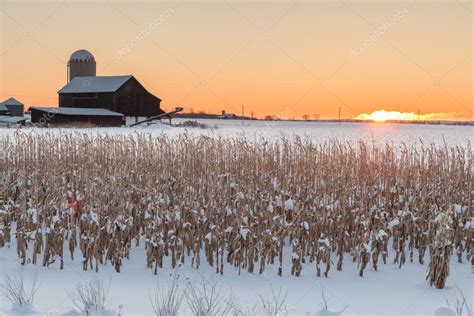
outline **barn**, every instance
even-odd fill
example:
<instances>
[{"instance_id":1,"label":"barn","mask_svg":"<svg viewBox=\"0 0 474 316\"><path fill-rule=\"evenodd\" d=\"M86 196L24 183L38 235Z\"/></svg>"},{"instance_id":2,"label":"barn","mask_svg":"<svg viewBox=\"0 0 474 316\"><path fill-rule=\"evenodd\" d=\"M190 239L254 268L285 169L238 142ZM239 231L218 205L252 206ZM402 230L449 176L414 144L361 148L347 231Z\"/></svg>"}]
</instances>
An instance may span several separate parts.
<instances>
[{"instance_id":1,"label":"barn","mask_svg":"<svg viewBox=\"0 0 474 316\"><path fill-rule=\"evenodd\" d=\"M59 97L59 107L80 108L98 108L102 107L108 110L124 114L126 116L136 116L149 117L158 115L164 113L160 107L161 99L148 92L131 74L124 76L85 76L75 77L61 89L58 91Z\"/></svg>"},{"instance_id":2,"label":"barn","mask_svg":"<svg viewBox=\"0 0 474 316\"><path fill-rule=\"evenodd\" d=\"M31 115L31 122L42 126L57 125L74 125L78 123L84 123L93 125L99 127L120 127L123 122L123 114L114 112L103 108L74 108L64 107L60 108L54 107L30 107Z\"/></svg>"}]
</instances>

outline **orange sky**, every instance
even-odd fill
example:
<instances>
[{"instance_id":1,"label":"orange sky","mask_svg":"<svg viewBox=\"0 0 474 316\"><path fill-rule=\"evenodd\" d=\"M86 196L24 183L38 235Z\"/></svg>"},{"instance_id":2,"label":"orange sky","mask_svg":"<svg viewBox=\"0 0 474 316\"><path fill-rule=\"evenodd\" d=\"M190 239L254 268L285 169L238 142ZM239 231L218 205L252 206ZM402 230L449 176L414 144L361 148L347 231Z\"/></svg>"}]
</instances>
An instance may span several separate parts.
<instances>
[{"instance_id":1,"label":"orange sky","mask_svg":"<svg viewBox=\"0 0 474 316\"><path fill-rule=\"evenodd\" d=\"M161 98L165 109L181 106L188 110L218 112L222 109L240 114L242 103L248 116L252 110L259 117L269 114L284 118L318 114L320 118L336 118L340 105L343 119L378 110L424 113L449 113L449 119L473 119L473 28L472 1L378 1L372 0L314 1L239 1L195 0L179 2L91 0L87 1L2 1L0 5L1 30L0 53L1 64L0 91L2 99L13 96L28 105L57 106L57 91L66 83L66 62L74 50L84 48L93 53L97 61L98 75L115 75L132 74L150 91Z\"/></svg>"}]
</instances>

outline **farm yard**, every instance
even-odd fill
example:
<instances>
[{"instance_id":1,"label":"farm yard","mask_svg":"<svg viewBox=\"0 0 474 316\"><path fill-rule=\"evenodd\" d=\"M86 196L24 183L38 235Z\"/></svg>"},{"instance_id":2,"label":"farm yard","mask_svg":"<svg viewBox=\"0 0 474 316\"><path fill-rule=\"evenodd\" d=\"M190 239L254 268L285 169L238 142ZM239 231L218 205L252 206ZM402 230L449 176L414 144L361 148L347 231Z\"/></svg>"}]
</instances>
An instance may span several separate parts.
<instances>
[{"instance_id":1,"label":"farm yard","mask_svg":"<svg viewBox=\"0 0 474 316\"><path fill-rule=\"evenodd\" d=\"M351 127L346 137L314 137L305 133L283 134L277 127L269 126L267 136L226 133L232 127L222 126L214 131L188 132L175 128L152 131L144 129L46 130L0 131L0 213L2 224L0 235L0 267L4 294L22 279L25 287L35 287L34 301L17 302L6 294L1 299L0 312L70 314L95 310L108 314L135 315L174 315L170 310L179 310L179 315L431 315L438 306L450 304L454 311L465 297L463 312L467 314L472 295L472 250L473 156L468 127L442 127L451 132L432 142L421 142L412 134L413 142L382 140L378 142L351 137ZM83 295L95 292L102 299L85 308Z\"/></svg>"}]
</instances>

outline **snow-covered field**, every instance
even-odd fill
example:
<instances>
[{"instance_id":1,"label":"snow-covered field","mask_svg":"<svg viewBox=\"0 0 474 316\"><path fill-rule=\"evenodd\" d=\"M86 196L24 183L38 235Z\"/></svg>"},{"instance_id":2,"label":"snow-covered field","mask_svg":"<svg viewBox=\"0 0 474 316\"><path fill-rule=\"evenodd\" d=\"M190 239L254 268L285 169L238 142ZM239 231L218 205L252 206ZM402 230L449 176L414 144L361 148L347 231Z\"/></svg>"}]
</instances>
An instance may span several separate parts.
<instances>
[{"instance_id":1,"label":"snow-covered field","mask_svg":"<svg viewBox=\"0 0 474 316\"><path fill-rule=\"evenodd\" d=\"M425 281L426 265L422 266L415 262L406 264L400 269L394 264L381 265L378 272L368 268L363 278L358 276L356 267L347 262L343 271L332 271L327 279L315 277L314 264L304 265L301 277L290 276L289 267L285 267L283 277L277 277L277 266L269 266L262 275L243 273L240 277L234 268L227 268L223 276L216 276L214 269L205 264L198 270L189 266L189 259L179 270L181 283L184 288L188 281L198 283L204 278L219 279L223 290L233 294L242 308L259 302L259 295L270 297L272 289L277 293L281 288L288 291L286 305L290 315L316 315L321 309L323 288L330 311L340 311L347 307L341 315L432 315L435 308L446 303L446 299L454 300L456 285L472 300L472 275L469 263L458 264L453 256L451 266L451 273L445 289L437 290ZM34 303L35 309L41 313L60 314L75 309L67 292L73 292L76 284L81 281L90 280L98 277L110 283L110 293L107 303L111 309L118 311L122 305L122 315L152 315L152 308L149 298L149 292L155 290L157 285L170 281L172 270L168 261L164 262L164 267L156 276L146 267L145 252L143 248L133 250L131 260L123 260L123 272L117 274L111 265L101 266L99 272L83 271L80 261L70 262L70 258L66 255L64 269L59 271L59 264L52 265L48 268L28 264L20 268L14 245L10 248L0 249L1 274L15 274L20 269L25 270L26 275L31 277L37 274L41 280L41 285ZM2 298L1 311L8 315L11 310L10 302ZM183 302L183 315L190 315L187 305Z\"/></svg>"},{"instance_id":2,"label":"snow-covered field","mask_svg":"<svg viewBox=\"0 0 474 316\"><path fill-rule=\"evenodd\" d=\"M41 315L56 315L70 312L74 309L70 296L78 282L99 278L110 283L110 291L107 301L108 308L123 315L152 315L149 293L155 291L157 284L166 284L171 279L173 271L178 271L180 285L183 289L188 282L197 284L203 280L217 280L223 294L235 296L236 304L244 308L259 302L259 297L271 297L271 292L287 291L286 307L289 315L318 315L323 303L322 290L324 292L329 310L336 314L325 313L320 315L338 315L337 311L343 311L340 315L433 315L435 308L446 304L446 300L452 302L460 289L466 296L472 306L473 286L471 266L467 260L458 263L455 256L451 257L450 275L445 288L441 290L430 287L425 279L427 264L421 265L415 259L413 263L408 262L400 268L392 263L394 254L390 252L387 264L380 264L377 272L371 267L367 268L363 277L359 277L357 267L346 257L343 271L336 271L334 266L328 278L316 277L314 263L304 263L301 277L290 275L291 258L283 261L289 264L283 268L283 276L277 276L278 265L269 265L262 274L242 272L240 276L235 268L226 266L223 276L217 276L214 269L205 264L197 270L190 266L190 258L177 270L173 270L167 257L163 267L156 276L146 267L146 253L142 243L139 248L133 247L130 260L124 259L121 273L116 273L111 265L101 265L98 274L91 270L83 271L79 260L71 261L66 250L64 269L60 271L58 261L47 267L29 264L22 266L16 252L15 238L9 247L0 248L0 277L22 273L28 279L38 276L41 284L34 301L34 310ZM203 129L195 128L178 128L161 125L136 128L64 129L47 129L25 128L23 132L41 133L50 132L59 133L75 131L95 135L140 133L163 134L173 137L183 133L216 137L276 138L298 135L317 141L332 139L353 142L363 140L380 144L388 143L401 144L421 143L466 147L469 142L474 142L474 128L465 126L430 125L323 123L261 122L213 120L198 120L214 128ZM0 313L12 314L15 310L3 295L0 300ZM0 135L14 137L16 129L0 128ZM181 314L187 315L191 313L184 301ZM291 249L284 253L290 257Z\"/></svg>"},{"instance_id":3,"label":"snow-covered field","mask_svg":"<svg viewBox=\"0 0 474 316\"><path fill-rule=\"evenodd\" d=\"M359 140L363 140L380 144L389 143L399 144L403 142L409 144L422 142L426 144L432 143L441 144L445 142L449 145L458 145L465 146L467 141L474 142L474 127L470 126L398 124L383 124L375 123L371 124L353 123L303 122L277 121L255 121L221 120L198 119L193 121L205 124L209 127L205 129L197 128L175 128L159 123L148 126L113 128L76 129L80 133L97 134L119 134L144 133L174 135L185 133L218 137L237 137L244 136L248 138L268 138L272 139L287 136L297 135L320 141L331 139L354 142ZM75 129L61 129L23 128L24 131L39 133L75 131ZM17 129L0 127L0 134L14 134ZM190 120L187 119L172 119L173 125ZM128 122L133 123L134 119Z\"/></svg>"}]
</instances>

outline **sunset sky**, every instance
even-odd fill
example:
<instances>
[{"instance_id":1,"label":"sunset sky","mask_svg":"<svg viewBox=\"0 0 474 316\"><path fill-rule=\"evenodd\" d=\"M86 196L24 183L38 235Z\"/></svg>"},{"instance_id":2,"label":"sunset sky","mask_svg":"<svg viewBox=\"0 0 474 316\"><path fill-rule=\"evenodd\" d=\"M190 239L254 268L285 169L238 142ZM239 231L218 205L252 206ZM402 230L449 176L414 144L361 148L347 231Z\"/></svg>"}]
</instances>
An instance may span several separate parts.
<instances>
[{"instance_id":1,"label":"sunset sky","mask_svg":"<svg viewBox=\"0 0 474 316\"><path fill-rule=\"evenodd\" d=\"M344 119L379 110L420 113L438 118L473 120L473 2L464 0L434 1L425 0L413 1L338 0L330 1L240 1L232 0L182 1L62 1L1 1L0 5L1 32L0 49L0 88L1 100L13 96L29 106L53 106L58 104L57 92L66 82L66 66L71 53L78 49L88 49L96 58L98 75L119 75L132 74L151 92L162 99L163 109L170 109L179 106L196 111L219 112L223 109L240 114L242 103L248 116L253 111L255 116L274 115L281 118L300 118L305 114L322 118L337 118L339 106Z\"/></svg>"}]
</instances>

